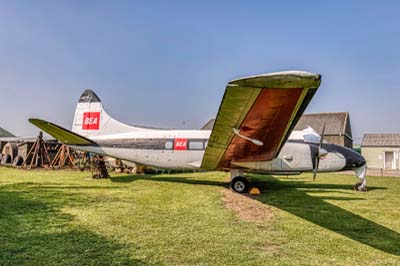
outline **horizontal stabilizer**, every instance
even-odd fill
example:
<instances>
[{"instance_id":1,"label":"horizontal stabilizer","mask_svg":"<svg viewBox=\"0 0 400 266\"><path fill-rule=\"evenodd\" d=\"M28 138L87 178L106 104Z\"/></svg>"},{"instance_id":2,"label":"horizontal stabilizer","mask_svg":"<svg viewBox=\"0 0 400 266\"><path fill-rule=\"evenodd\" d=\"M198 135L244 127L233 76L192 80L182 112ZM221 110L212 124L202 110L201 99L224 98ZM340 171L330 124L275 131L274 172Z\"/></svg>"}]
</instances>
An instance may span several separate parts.
<instances>
[{"instance_id":1,"label":"horizontal stabilizer","mask_svg":"<svg viewBox=\"0 0 400 266\"><path fill-rule=\"evenodd\" d=\"M96 142L82 136L57 125L40 119L30 118L28 121L50 135L58 140L63 143L69 145L97 145Z\"/></svg>"}]
</instances>

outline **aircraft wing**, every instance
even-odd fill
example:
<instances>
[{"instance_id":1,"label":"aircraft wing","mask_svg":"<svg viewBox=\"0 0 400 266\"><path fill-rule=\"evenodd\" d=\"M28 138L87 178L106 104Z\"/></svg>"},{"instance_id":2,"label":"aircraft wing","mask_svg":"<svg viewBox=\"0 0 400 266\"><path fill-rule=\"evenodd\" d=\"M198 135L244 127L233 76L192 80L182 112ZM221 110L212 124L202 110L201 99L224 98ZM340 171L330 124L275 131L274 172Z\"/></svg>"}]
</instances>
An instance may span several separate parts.
<instances>
[{"instance_id":1,"label":"aircraft wing","mask_svg":"<svg viewBox=\"0 0 400 266\"><path fill-rule=\"evenodd\" d=\"M318 88L321 80L320 75L307 72L289 71L246 77L229 82L226 88L202 162L201 167L208 170L221 169L231 169L231 162L268 161L277 157L281 149Z\"/></svg>"},{"instance_id":2,"label":"aircraft wing","mask_svg":"<svg viewBox=\"0 0 400 266\"><path fill-rule=\"evenodd\" d=\"M69 130L63 128L55 124L40 119L30 118L29 120L32 124L36 126L53 137L57 139L61 142L68 145L97 145L96 142L84 137Z\"/></svg>"}]
</instances>

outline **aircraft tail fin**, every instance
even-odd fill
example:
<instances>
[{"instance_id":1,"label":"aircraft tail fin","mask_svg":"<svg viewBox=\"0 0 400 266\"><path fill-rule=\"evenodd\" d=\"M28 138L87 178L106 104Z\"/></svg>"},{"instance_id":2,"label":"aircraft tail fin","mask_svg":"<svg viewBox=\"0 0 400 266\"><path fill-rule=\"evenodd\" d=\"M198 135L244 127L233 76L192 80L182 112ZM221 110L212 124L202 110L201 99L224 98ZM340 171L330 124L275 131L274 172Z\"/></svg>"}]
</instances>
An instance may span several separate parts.
<instances>
[{"instance_id":1,"label":"aircraft tail fin","mask_svg":"<svg viewBox=\"0 0 400 266\"><path fill-rule=\"evenodd\" d=\"M148 130L143 128L128 125L118 121L109 116L104 109L101 101L97 95L91 90L87 88L80 97L76 108L72 127L72 131L82 136L87 137L94 137L103 135L107 135L131 132L136 131Z\"/></svg>"}]
</instances>

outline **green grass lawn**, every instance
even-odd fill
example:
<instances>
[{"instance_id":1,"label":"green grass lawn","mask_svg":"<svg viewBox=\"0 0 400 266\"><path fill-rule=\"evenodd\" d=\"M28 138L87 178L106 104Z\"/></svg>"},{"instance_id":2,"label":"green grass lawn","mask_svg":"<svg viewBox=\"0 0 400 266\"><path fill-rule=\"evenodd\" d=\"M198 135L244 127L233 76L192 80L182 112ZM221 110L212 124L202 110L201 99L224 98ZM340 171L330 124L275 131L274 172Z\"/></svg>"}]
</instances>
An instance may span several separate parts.
<instances>
[{"instance_id":1,"label":"green grass lawn","mask_svg":"<svg viewBox=\"0 0 400 266\"><path fill-rule=\"evenodd\" d=\"M114 175L109 180L93 180L87 177L91 174L72 171L29 171L0 168L0 265L400 265L400 178L386 177L368 177L369 193L354 192L351 187L357 181L356 177L336 174L320 174L316 182L311 182L311 175L280 177L252 175L254 181L264 193L249 202L271 212L270 218L255 222L241 220L239 214L224 206L223 196L227 185L227 173L217 172L145 176Z\"/></svg>"}]
</instances>

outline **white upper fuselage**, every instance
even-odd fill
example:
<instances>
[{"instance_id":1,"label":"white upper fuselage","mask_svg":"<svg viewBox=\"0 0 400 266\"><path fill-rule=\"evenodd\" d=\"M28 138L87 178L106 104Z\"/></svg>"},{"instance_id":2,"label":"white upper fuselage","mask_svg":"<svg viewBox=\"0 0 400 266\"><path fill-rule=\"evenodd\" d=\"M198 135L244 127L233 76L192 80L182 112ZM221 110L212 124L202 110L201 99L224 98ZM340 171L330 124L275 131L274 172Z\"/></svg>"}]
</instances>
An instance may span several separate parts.
<instances>
[{"instance_id":1,"label":"white upper fuselage","mask_svg":"<svg viewBox=\"0 0 400 266\"><path fill-rule=\"evenodd\" d=\"M144 131L135 131L127 133L89 137L99 145L97 146L78 146L76 148L145 165L148 165L161 168L176 169L191 169L200 168L209 136L212 132L209 130L146 130ZM250 170L264 172L296 172L311 171L313 167L310 144L304 143L303 135L310 135L309 129L302 131L293 131L289 140L298 140L298 142L287 142L283 147L278 157L272 161L242 162L232 162L233 165L239 168L246 168ZM345 166L345 159L338 155L333 153L327 155L327 160L321 160L320 171L332 171L339 170ZM319 137L316 132L314 137Z\"/></svg>"},{"instance_id":2,"label":"white upper fuselage","mask_svg":"<svg viewBox=\"0 0 400 266\"><path fill-rule=\"evenodd\" d=\"M89 137L100 145L97 147L90 146L86 147L76 147L79 149L83 149L91 152L98 153L113 157L122 159L140 164L153 166L162 168L179 169L199 168L203 157L207 141L211 133L211 130L148 130L144 131L135 131L127 133ZM189 143L196 143L201 142L201 147L191 147Z\"/></svg>"},{"instance_id":3,"label":"white upper fuselage","mask_svg":"<svg viewBox=\"0 0 400 266\"><path fill-rule=\"evenodd\" d=\"M204 138L208 139L211 133L211 130L148 130L144 131L135 131L127 133L123 133L110 135L106 135L91 137L90 138L95 141L107 140L124 139L145 139L158 138L171 139L171 138L204 139Z\"/></svg>"}]
</instances>

